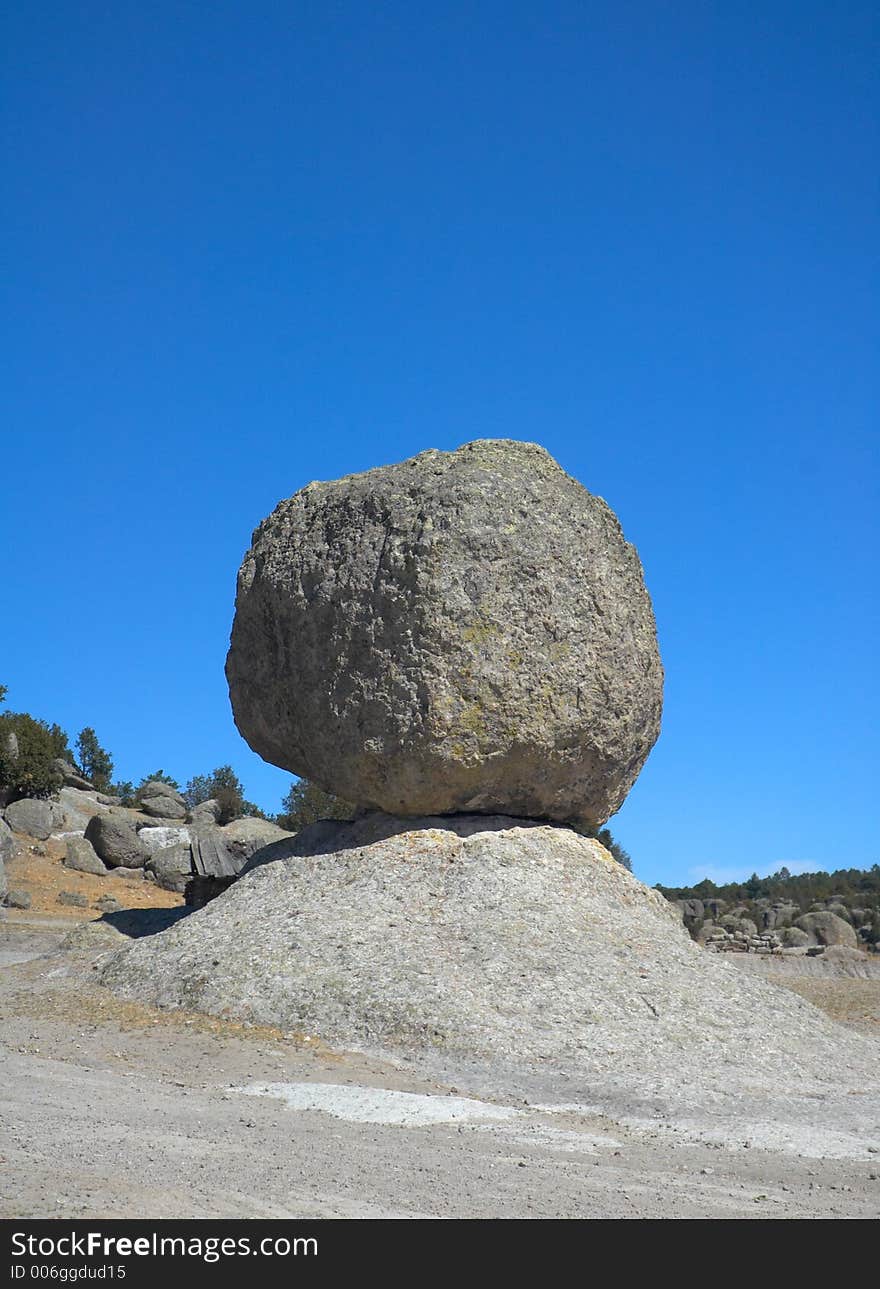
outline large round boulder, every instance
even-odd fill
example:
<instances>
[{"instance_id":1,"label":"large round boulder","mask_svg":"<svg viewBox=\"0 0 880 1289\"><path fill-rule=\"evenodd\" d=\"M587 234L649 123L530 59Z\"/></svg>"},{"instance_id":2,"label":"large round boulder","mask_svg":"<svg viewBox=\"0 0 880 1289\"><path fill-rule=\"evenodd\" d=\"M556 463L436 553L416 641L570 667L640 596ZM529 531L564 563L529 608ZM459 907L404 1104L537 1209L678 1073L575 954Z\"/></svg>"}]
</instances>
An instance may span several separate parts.
<instances>
[{"instance_id":1,"label":"large round boulder","mask_svg":"<svg viewBox=\"0 0 880 1289\"><path fill-rule=\"evenodd\" d=\"M834 913L827 911L808 912L797 919L794 925L814 938L820 945L843 945L854 949L858 947L858 939L852 926Z\"/></svg>"},{"instance_id":2,"label":"large round boulder","mask_svg":"<svg viewBox=\"0 0 880 1289\"><path fill-rule=\"evenodd\" d=\"M638 556L609 507L572 478L538 445L504 440L480 440L450 453L431 450L405 462L328 483L313 483L278 506L257 530L240 572L227 673L236 724L258 754L355 804L405 815L471 811L598 825L620 807L659 733L663 679L652 609Z\"/></svg>"},{"instance_id":3,"label":"large round boulder","mask_svg":"<svg viewBox=\"0 0 880 1289\"><path fill-rule=\"evenodd\" d=\"M149 851L140 840L134 822L123 816L113 813L104 815L95 815L89 822L84 835L86 840L91 843L96 853L108 868L126 867L135 868L142 868L149 855Z\"/></svg>"}]
</instances>

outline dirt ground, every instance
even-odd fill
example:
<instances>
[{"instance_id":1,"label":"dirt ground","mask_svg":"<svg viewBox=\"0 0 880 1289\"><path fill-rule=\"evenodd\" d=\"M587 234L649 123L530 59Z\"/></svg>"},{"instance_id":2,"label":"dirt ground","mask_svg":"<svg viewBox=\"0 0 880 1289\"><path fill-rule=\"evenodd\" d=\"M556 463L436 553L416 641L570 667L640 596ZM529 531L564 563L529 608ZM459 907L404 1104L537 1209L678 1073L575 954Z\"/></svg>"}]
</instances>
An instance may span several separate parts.
<instances>
[{"instance_id":1,"label":"dirt ground","mask_svg":"<svg viewBox=\"0 0 880 1289\"><path fill-rule=\"evenodd\" d=\"M104 925L84 926L70 938L70 912L58 917L12 912L0 924L0 1048L4 1073L0 1093L0 1217L505 1217L876 1217L880 1209L880 1153L860 1159L818 1159L754 1148L730 1149L662 1131L647 1132L578 1108L503 1103L484 1097L474 1116L443 1122L397 1122L380 1107L398 1091L427 1095L406 1100L436 1116L470 1090L436 1083L379 1060L329 1049L312 1037L123 1003L94 983L94 963L119 935ZM848 981L826 993L837 1014L851 1025L876 1027L880 981ZM379 1097L379 1110L365 1120L350 1112L351 1097ZM259 1085L283 1085L293 1102L241 1091ZM175 915L173 911L132 915L153 928ZM831 982L807 982L816 1001ZM855 986L849 1008L841 999Z\"/></svg>"},{"instance_id":2,"label":"dirt ground","mask_svg":"<svg viewBox=\"0 0 880 1289\"><path fill-rule=\"evenodd\" d=\"M861 964L851 964L845 968L830 966L822 958L788 957L779 958L748 955L730 955L737 966L762 975L767 979L798 994L838 1022L861 1033L880 1039L880 957L865 955Z\"/></svg>"},{"instance_id":3,"label":"dirt ground","mask_svg":"<svg viewBox=\"0 0 880 1289\"><path fill-rule=\"evenodd\" d=\"M103 914L93 906L102 896L111 895L125 908L172 908L184 905L182 896L158 887L155 883L137 878L113 877L112 872L106 877L98 877L65 867L62 862L66 849L65 842L54 837L37 844L44 853L36 853L32 850L33 840L16 834L20 852L8 865L9 886L31 896L31 907L27 910L8 909L5 914L11 922L20 919L29 920L37 913L73 923L81 922L84 918L99 919ZM58 903L58 897L63 891L79 894L88 899L88 909Z\"/></svg>"}]
</instances>

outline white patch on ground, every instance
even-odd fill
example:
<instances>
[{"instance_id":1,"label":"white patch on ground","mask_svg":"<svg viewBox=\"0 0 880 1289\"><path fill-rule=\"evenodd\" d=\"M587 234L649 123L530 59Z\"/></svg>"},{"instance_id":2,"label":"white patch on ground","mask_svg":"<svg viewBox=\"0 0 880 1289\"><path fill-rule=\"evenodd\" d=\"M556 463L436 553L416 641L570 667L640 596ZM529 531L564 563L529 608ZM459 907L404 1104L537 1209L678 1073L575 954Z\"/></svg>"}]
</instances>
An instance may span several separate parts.
<instances>
[{"instance_id":1,"label":"white patch on ground","mask_svg":"<svg viewBox=\"0 0 880 1289\"><path fill-rule=\"evenodd\" d=\"M808 1159L873 1160L880 1147L880 1137L869 1138L812 1124L773 1122L726 1121L712 1127L697 1121L681 1120L665 1124L645 1118L621 1117L616 1121L641 1135L677 1137L684 1140L718 1146L734 1151L752 1148L797 1156Z\"/></svg>"},{"instance_id":2,"label":"white patch on ground","mask_svg":"<svg viewBox=\"0 0 880 1289\"><path fill-rule=\"evenodd\" d=\"M5 949L0 949L0 970L13 965L28 962L42 955L43 949L38 949L30 951L25 950Z\"/></svg>"},{"instance_id":3,"label":"white patch on ground","mask_svg":"<svg viewBox=\"0 0 880 1289\"><path fill-rule=\"evenodd\" d=\"M320 1111L350 1122L413 1127L484 1120L501 1120L514 1118L523 1113L520 1109L466 1098L410 1093L385 1089L315 1083L258 1083L243 1087L233 1087L228 1091L253 1096L268 1096L283 1100L290 1109L301 1111Z\"/></svg>"},{"instance_id":4,"label":"white patch on ground","mask_svg":"<svg viewBox=\"0 0 880 1289\"><path fill-rule=\"evenodd\" d=\"M504 1142L529 1148L542 1148L569 1153L577 1153L595 1155L604 1149L617 1149L622 1144L614 1138L573 1130L560 1129L545 1125L506 1128L490 1124L474 1125L471 1130L491 1133Z\"/></svg>"}]
</instances>

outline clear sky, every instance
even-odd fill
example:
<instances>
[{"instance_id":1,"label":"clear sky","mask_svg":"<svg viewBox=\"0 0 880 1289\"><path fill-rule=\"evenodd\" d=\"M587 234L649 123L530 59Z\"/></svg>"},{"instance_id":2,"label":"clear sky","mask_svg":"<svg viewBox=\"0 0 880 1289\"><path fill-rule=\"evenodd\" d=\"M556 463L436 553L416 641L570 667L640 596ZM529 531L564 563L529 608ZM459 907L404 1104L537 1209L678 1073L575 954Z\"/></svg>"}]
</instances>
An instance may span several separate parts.
<instances>
[{"instance_id":1,"label":"clear sky","mask_svg":"<svg viewBox=\"0 0 880 1289\"><path fill-rule=\"evenodd\" d=\"M237 569L255 524L303 484L486 436L535 440L617 511L645 566L668 680L662 737L612 828L647 882L877 862L877 661L878 159L880 147L878 6L870 2L563 2L296 0L55 2L6 5L0 42L5 189L0 621L0 672L11 706L77 730L93 724L124 779L162 767L182 780L229 761L261 806L274 811L291 778L250 753L233 726L223 673Z\"/></svg>"}]
</instances>

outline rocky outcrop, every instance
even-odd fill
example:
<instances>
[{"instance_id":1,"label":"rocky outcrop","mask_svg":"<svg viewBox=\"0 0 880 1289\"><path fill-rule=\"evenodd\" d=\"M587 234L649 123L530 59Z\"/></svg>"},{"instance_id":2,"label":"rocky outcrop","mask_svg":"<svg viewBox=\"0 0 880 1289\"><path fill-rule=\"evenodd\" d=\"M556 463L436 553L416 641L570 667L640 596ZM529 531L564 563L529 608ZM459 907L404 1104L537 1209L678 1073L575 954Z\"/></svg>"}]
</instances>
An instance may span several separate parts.
<instances>
[{"instance_id":1,"label":"rocky outcrop","mask_svg":"<svg viewBox=\"0 0 880 1289\"><path fill-rule=\"evenodd\" d=\"M781 929L779 933L779 937L783 946L789 948L805 948L815 942L813 938L810 934L798 927L792 926L788 926Z\"/></svg>"},{"instance_id":2,"label":"rocky outcrop","mask_svg":"<svg viewBox=\"0 0 880 1289\"><path fill-rule=\"evenodd\" d=\"M186 818L187 810L183 796L169 785L161 781L153 780L145 784L138 792L138 798L141 810L149 816L170 820L182 820Z\"/></svg>"},{"instance_id":3,"label":"rocky outcrop","mask_svg":"<svg viewBox=\"0 0 880 1289\"><path fill-rule=\"evenodd\" d=\"M730 1086L732 1066L767 1084L827 1070L849 1038L804 1000L699 949L686 934L676 909L614 862L598 843L571 830L506 818L464 816L407 820L371 815L353 824L320 824L258 853L231 887L163 932L128 942L101 965L101 982L126 997L160 1006L195 1010L319 1036L331 1045L404 1055L435 1053L437 1062L495 1060L544 1073L556 1066L581 1077L633 1078L650 1105L657 1079L702 1080L710 1087Z\"/></svg>"},{"instance_id":4,"label":"rocky outcrop","mask_svg":"<svg viewBox=\"0 0 880 1289\"><path fill-rule=\"evenodd\" d=\"M264 820L243 818L221 827L211 824L192 823L186 827L142 828L138 836L151 853L145 867L155 878L159 885L182 893L190 877L234 878L252 856L271 843L290 838L291 834Z\"/></svg>"},{"instance_id":5,"label":"rocky outcrop","mask_svg":"<svg viewBox=\"0 0 880 1289\"><path fill-rule=\"evenodd\" d=\"M239 871L250 858L265 847L293 836L273 823L254 817L244 817L231 822L220 829L224 844L235 865L235 871Z\"/></svg>"},{"instance_id":6,"label":"rocky outcrop","mask_svg":"<svg viewBox=\"0 0 880 1289\"><path fill-rule=\"evenodd\" d=\"M83 909L88 907L88 900L87 896L80 892L68 891L60 891L57 897L57 901L59 904Z\"/></svg>"},{"instance_id":7,"label":"rocky outcrop","mask_svg":"<svg viewBox=\"0 0 880 1289\"><path fill-rule=\"evenodd\" d=\"M826 910L808 913L795 920L795 926L812 937L814 942L823 945L843 945L854 949L858 947L858 938L851 924L833 913Z\"/></svg>"},{"instance_id":8,"label":"rocky outcrop","mask_svg":"<svg viewBox=\"0 0 880 1289\"><path fill-rule=\"evenodd\" d=\"M23 798L9 804L4 811L6 820L13 831L26 834L39 840L46 840L61 824L63 816L58 804L51 800Z\"/></svg>"},{"instance_id":9,"label":"rocky outcrop","mask_svg":"<svg viewBox=\"0 0 880 1289\"><path fill-rule=\"evenodd\" d=\"M83 837L74 837L66 838L66 854L64 860L65 867L97 876L107 876L108 868L100 859L90 841Z\"/></svg>"},{"instance_id":10,"label":"rocky outcrop","mask_svg":"<svg viewBox=\"0 0 880 1289\"><path fill-rule=\"evenodd\" d=\"M87 790L66 786L57 793L57 800L62 816L60 827L65 832L84 832L90 820L94 815L108 812L109 806L98 798L102 795L93 790Z\"/></svg>"},{"instance_id":11,"label":"rocky outcrop","mask_svg":"<svg viewBox=\"0 0 880 1289\"><path fill-rule=\"evenodd\" d=\"M258 754L359 805L401 814L480 812L598 824L619 808L659 734L663 682L653 615L636 550L625 541L615 515L535 444L483 439L450 453L431 450L403 463L328 483L314 483L280 505L258 529L240 572L227 674L236 724Z\"/></svg>"},{"instance_id":12,"label":"rocky outcrop","mask_svg":"<svg viewBox=\"0 0 880 1289\"><path fill-rule=\"evenodd\" d=\"M187 883L193 874L192 855L190 844L166 846L154 851L147 862L146 871L152 874L159 886L183 894Z\"/></svg>"},{"instance_id":13,"label":"rocky outcrop","mask_svg":"<svg viewBox=\"0 0 880 1289\"><path fill-rule=\"evenodd\" d=\"M204 825L219 824L222 811L221 803L217 800L212 798L198 804L192 809L190 817L193 824Z\"/></svg>"},{"instance_id":14,"label":"rocky outcrop","mask_svg":"<svg viewBox=\"0 0 880 1289\"><path fill-rule=\"evenodd\" d=\"M191 842L191 830L184 826L166 826L146 826L139 829L138 836L141 843L146 849L151 857L158 851L167 848L177 846L189 846Z\"/></svg>"},{"instance_id":15,"label":"rocky outcrop","mask_svg":"<svg viewBox=\"0 0 880 1289\"><path fill-rule=\"evenodd\" d=\"M142 868L150 853L140 839L134 822L125 816L126 812L112 812L105 815L96 815L90 821L85 831L85 837L92 845L97 854L109 868L125 867Z\"/></svg>"},{"instance_id":16,"label":"rocky outcrop","mask_svg":"<svg viewBox=\"0 0 880 1289\"><path fill-rule=\"evenodd\" d=\"M52 764L55 771L63 786L86 791L95 791L93 784L71 763L62 758L56 758Z\"/></svg>"},{"instance_id":17,"label":"rocky outcrop","mask_svg":"<svg viewBox=\"0 0 880 1289\"><path fill-rule=\"evenodd\" d=\"M753 953L767 955L782 953L783 941L775 932L759 933L752 923L751 929L738 927L731 929L719 925L703 926L698 940L707 950L715 952Z\"/></svg>"}]
</instances>

